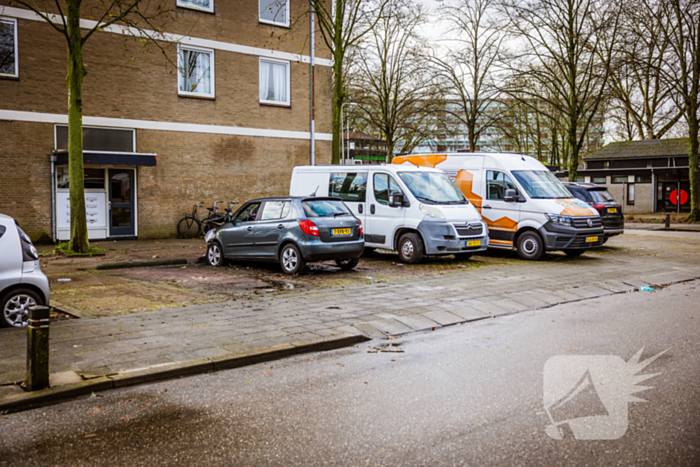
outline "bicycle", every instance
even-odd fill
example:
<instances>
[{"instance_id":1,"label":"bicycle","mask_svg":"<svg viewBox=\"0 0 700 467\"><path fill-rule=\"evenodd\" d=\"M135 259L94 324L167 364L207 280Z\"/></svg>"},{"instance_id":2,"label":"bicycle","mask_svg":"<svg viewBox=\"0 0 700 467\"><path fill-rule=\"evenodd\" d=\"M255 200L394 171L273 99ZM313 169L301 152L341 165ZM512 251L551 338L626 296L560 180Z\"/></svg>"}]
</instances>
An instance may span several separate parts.
<instances>
[{"instance_id":1,"label":"bicycle","mask_svg":"<svg viewBox=\"0 0 700 467\"><path fill-rule=\"evenodd\" d=\"M206 235L208 231L219 227L223 225L227 222L230 222L232 214L232 207L239 203L236 201L229 201L229 207L224 209L225 213L219 217L216 211L216 202L214 206L214 211L210 213L210 216L203 220L201 224L202 233Z\"/></svg>"},{"instance_id":2,"label":"bicycle","mask_svg":"<svg viewBox=\"0 0 700 467\"><path fill-rule=\"evenodd\" d=\"M209 212L206 218L201 218L199 214L198 208L202 206L202 202L199 201L194 204L190 215L185 215L179 222L177 227L180 238L191 239L204 234L224 218L217 212L217 204L223 201L215 201L212 208L206 208ZM229 205L237 204L237 202L231 202ZM230 209L225 210L230 214Z\"/></svg>"}]
</instances>

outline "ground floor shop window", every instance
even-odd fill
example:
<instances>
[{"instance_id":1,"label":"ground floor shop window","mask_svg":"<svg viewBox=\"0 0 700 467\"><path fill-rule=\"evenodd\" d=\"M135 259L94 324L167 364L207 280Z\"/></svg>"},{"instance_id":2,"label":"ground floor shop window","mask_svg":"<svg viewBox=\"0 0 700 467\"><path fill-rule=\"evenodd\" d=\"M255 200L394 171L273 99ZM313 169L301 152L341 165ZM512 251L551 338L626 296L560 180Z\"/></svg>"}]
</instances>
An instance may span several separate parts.
<instances>
[{"instance_id":1,"label":"ground floor shop window","mask_svg":"<svg viewBox=\"0 0 700 467\"><path fill-rule=\"evenodd\" d=\"M98 169L86 168L84 171L84 189L104 189L105 183L104 169ZM67 167L56 167L56 185L58 189L69 189L69 173Z\"/></svg>"}]
</instances>

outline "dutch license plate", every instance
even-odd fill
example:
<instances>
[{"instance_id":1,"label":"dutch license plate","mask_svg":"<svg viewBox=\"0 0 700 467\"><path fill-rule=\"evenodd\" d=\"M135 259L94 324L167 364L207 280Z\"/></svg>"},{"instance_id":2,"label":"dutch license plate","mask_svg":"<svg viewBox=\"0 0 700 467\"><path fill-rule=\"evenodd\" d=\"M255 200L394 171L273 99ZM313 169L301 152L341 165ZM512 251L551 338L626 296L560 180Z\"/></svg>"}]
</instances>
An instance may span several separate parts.
<instances>
[{"instance_id":1,"label":"dutch license plate","mask_svg":"<svg viewBox=\"0 0 700 467\"><path fill-rule=\"evenodd\" d=\"M466 247L474 247L482 245L480 240L468 240L470 241L466 241Z\"/></svg>"},{"instance_id":2,"label":"dutch license plate","mask_svg":"<svg viewBox=\"0 0 700 467\"><path fill-rule=\"evenodd\" d=\"M608 207L607 212L611 214L619 212L617 210L617 208L609 208Z\"/></svg>"},{"instance_id":3,"label":"dutch license plate","mask_svg":"<svg viewBox=\"0 0 700 467\"><path fill-rule=\"evenodd\" d=\"M586 237L586 243L598 242L598 237L596 236L594 237Z\"/></svg>"},{"instance_id":4,"label":"dutch license plate","mask_svg":"<svg viewBox=\"0 0 700 467\"><path fill-rule=\"evenodd\" d=\"M349 228L339 228L337 229L331 229L331 236L349 236L352 234L352 230Z\"/></svg>"}]
</instances>

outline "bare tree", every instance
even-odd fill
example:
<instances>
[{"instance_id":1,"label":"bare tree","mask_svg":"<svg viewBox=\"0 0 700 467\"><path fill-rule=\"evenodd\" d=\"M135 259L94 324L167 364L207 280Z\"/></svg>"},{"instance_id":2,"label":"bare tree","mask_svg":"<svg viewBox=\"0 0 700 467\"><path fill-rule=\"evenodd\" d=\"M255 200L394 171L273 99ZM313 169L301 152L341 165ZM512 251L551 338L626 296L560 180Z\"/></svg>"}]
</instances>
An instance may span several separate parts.
<instances>
[{"instance_id":1,"label":"bare tree","mask_svg":"<svg viewBox=\"0 0 700 467\"><path fill-rule=\"evenodd\" d=\"M387 160L391 161L395 152L402 153L410 152L427 137L434 125L433 119L434 101L429 84L428 71L422 58L423 43L416 32L419 26L425 22L425 11L420 5L395 2L387 7L386 14L379 21L359 46L352 67L351 85L354 92L353 98L359 105L359 112L354 113L355 119L366 122L366 126L387 141Z\"/></svg>"},{"instance_id":2,"label":"bare tree","mask_svg":"<svg viewBox=\"0 0 700 467\"><path fill-rule=\"evenodd\" d=\"M456 4L443 6L438 13L451 24L448 34L455 34L454 38L448 46L431 54L430 58L443 88L443 93L450 103L445 110L467 129L469 150L473 152L478 150L477 145L482 134L492 128L502 115L501 108L496 101L499 91L495 83L495 69L502 56L503 30L496 20L495 0L458 0Z\"/></svg>"},{"instance_id":3,"label":"bare tree","mask_svg":"<svg viewBox=\"0 0 700 467\"><path fill-rule=\"evenodd\" d=\"M539 96L531 93L530 99L521 99L522 94L528 95L531 91L512 88L505 89L511 96L530 106L539 100L546 102L548 107L536 109L554 121L558 118L549 109L565 117L565 134L571 151L568 166L570 180L576 180L581 152L591 125L605 99L614 61L615 48L611 45L618 39L620 27L620 7L618 2L603 2L591 0L502 0L503 12L509 17L512 31L525 45L511 66L513 74L526 78L549 92Z\"/></svg>"},{"instance_id":4,"label":"bare tree","mask_svg":"<svg viewBox=\"0 0 700 467\"><path fill-rule=\"evenodd\" d=\"M669 37L663 33L668 26L669 18L659 3L650 3L645 0L631 0L625 3L623 11L622 33L618 42L620 64L611 78L612 98L612 118L617 124L622 135L629 139L657 139L662 137L683 117L683 110L674 105L675 89L664 82L664 77L669 47Z\"/></svg>"},{"instance_id":5,"label":"bare tree","mask_svg":"<svg viewBox=\"0 0 700 467\"><path fill-rule=\"evenodd\" d=\"M700 222L700 173L698 152L700 144L698 140L700 131L700 0L663 0L658 2L651 2L646 6L648 10L653 11L654 6L658 6L668 19L662 32L668 43L669 52L665 57L665 66L658 68L664 75L666 85L672 87L678 95L678 105L682 110L688 126L689 144L689 169L691 192L691 211L685 222Z\"/></svg>"},{"instance_id":6,"label":"bare tree","mask_svg":"<svg viewBox=\"0 0 700 467\"><path fill-rule=\"evenodd\" d=\"M148 0L95 0L91 1L75 0L11 0L10 4L20 5L34 12L65 38L67 47L67 71L66 82L68 90L68 136L70 215L71 232L69 250L76 252L87 252L89 247L85 206L83 162L83 131L82 120L83 108L82 87L87 70L84 64L83 48L88 39L95 33L113 25L122 26L124 31L139 36L144 43L153 42L161 36L156 20L165 16L166 11L160 2ZM94 20L92 27L88 29L80 26L83 19Z\"/></svg>"},{"instance_id":7,"label":"bare tree","mask_svg":"<svg viewBox=\"0 0 700 467\"><path fill-rule=\"evenodd\" d=\"M333 59L333 71L334 85L333 92L332 155L331 162L337 165L340 161L340 144L342 136L341 119L342 106L346 98L346 92L344 78L345 59L349 49L357 46L364 36L371 32L378 21L382 18L384 9L389 0L309 0L312 9L316 15L318 23L324 42L331 52Z\"/></svg>"}]
</instances>

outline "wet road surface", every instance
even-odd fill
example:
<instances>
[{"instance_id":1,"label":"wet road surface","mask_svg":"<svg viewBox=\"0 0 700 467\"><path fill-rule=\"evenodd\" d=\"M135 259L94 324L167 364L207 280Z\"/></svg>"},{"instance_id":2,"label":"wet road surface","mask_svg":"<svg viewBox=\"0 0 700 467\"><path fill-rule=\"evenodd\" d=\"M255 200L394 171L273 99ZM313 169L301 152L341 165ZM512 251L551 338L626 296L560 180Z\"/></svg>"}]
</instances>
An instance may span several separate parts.
<instances>
[{"instance_id":1,"label":"wet road surface","mask_svg":"<svg viewBox=\"0 0 700 467\"><path fill-rule=\"evenodd\" d=\"M499 465L700 465L700 280L656 291L620 294L388 340L375 340L352 348L115 391L26 412L0 416L0 465ZM643 347L643 360L670 349L639 373L658 375L640 384L653 388L634 395L649 402L628 404L626 433L617 440L579 440L564 429L562 441L550 438L544 431L551 421L543 403L543 369L552 356L615 355L627 362ZM601 412L599 400L583 399L568 418L584 415L585 410ZM606 419L603 424L620 423L619 417ZM610 405L601 410L613 414Z\"/></svg>"}]
</instances>

